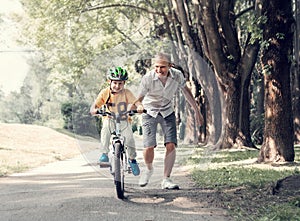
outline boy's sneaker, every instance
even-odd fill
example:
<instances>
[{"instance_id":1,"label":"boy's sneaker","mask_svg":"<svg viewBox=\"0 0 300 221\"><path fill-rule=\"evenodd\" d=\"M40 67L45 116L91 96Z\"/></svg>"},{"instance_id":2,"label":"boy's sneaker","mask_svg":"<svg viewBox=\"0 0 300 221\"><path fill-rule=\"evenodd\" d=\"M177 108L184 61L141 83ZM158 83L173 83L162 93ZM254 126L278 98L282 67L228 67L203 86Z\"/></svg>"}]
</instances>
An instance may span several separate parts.
<instances>
[{"instance_id":1,"label":"boy's sneaker","mask_svg":"<svg viewBox=\"0 0 300 221\"><path fill-rule=\"evenodd\" d=\"M131 169L132 172L134 176L138 176L140 174L140 170L136 160L135 159L131 160L129 159L128 161L130 165Z\"/></svg>"},{"instance_id":2,"label":"boy's sneaker","mask_svg":"<svg viewBox=\"0 0 300 221\"><path fill-rule=\"evenodd\" d=\"M106 153L104 153L100 156L99 161L100 168L105 167L110 167L110 164L108 156Z\"/></svg>"},{"instance_id":3,"label":"boy's sneaker","mask_svg":"<svg viewBox=\"0 0 300 221\"><path fill-rule=\"evenodd\" d=\"M103 153L99 159L100 164L102 162L106 162L104 163L109 162L109 159L107 154L105 153Z\"/></svg>"},{"instance_id":4,"label":"boy's sneaker","mask_svg":"<svg viewBox=\"0 0 300 221\"><path fill-rule=\"evenodd\" d=\"M179 186L177 184L173 183L173 182L170 178L167 178L163 179L163 180L161 184L162 189L179 189Z\"/></svg>"},{"instance_id":5,"label":"boy's sneaker","mask_svg":"<svg viewBox=\"0 0 300 221\"><path fill-rule=\"evenodd\" d=\"M150 170L146 169L143 173L139 181L139 186L144 187L148 184L149 181L151 176L153 173L153 168Z\"/></svg>"}]
</instances>

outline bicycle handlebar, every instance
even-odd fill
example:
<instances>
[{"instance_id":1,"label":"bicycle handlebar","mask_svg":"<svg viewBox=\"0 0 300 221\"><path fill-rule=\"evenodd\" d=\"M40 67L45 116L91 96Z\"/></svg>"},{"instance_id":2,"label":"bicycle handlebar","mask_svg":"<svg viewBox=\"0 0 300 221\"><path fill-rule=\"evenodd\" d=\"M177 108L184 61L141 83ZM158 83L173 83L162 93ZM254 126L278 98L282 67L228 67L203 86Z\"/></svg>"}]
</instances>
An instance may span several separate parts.
<instances>
[{"instance_id":1,"label":"bicycle handlebar","mask_svg":"<svg viewBox=\"0 0 300 221\"><path fill-rule=\"evenodd\" d=\"M117 115L112 112L104 111L100 109L97 109L96 114L96 115L107 116L111 116L115 117L113 116ZM133 116L135 114L139 112L136 110L128 110L130 111L121 112L123 113L119 114L119 116L123 116L128 114L129 116ZM144 108L143 113L147 113L147 112Z\"/></svg>"}]
</instances>

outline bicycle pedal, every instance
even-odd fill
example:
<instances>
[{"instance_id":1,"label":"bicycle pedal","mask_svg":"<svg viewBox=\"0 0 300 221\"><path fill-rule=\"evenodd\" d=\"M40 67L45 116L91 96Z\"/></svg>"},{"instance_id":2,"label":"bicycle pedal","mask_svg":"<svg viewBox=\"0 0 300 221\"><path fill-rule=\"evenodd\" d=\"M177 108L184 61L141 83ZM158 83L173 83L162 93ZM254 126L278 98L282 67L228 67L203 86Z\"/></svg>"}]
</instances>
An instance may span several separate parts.
<instances>
[{"instance_id":1,"label":"bicycle pedal","mask_svg":"<svg viewBox=\"0 0 300 221\"><path fill-rule=\"evenodd\" d=\"M99 164L100 168L107 168L111 166L112 165L108 162L100 162Z\"/></svg>"}]
</instances>

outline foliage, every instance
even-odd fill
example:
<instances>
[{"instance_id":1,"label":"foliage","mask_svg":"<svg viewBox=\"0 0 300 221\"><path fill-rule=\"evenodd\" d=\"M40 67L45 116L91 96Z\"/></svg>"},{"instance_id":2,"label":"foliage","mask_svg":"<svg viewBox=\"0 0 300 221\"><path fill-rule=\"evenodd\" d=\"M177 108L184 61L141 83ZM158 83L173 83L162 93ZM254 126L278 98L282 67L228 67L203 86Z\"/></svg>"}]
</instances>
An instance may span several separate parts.
<instances>
[{"instance_id":1,"label":"foliage","mask_svg":"<svg viewBox=\"0 0 300 221\"><path fill-rule=\"evenodd\" d=\"M18 173L28 170L29 168L28 166L22 165L19 161L15 163L17 164L13 166L7 165L1 165L0 168L0 177L7 176L9 174L14 173Z\"/></svg>"},{"instance_id":2,"label":"foliage","mask_svg":"<svg viewBox=\"0 0 300 221\"><path fill-rule=\"evenodd\" d=\"M261 67L258 63L251 77L252 86L251 89L251 97L252 97L251 101L250 126L251 138L254 144L259 145L261 145L263 141L264 118L264 103L263 105L264 99L263 76L262 72Z\"/></svg>"},{"instance_id":3,"label":"foliage","mask_svg":"<svg viewBox=\"0 0 300 221\"><path fill-rule=\"evenodd\" d=\"M132 72L145 73L146 68L141 68L139 64L144 60L139 58L149 57L155 47L159 45L150 41L154 38L162 44L167 40L175 40L181 38L185 48L181 51L182 63L186 62L185 57L190 57L183 52L190 47L188 44L190 36L195 39L195 47L198 47L201 56L215 51L208 53L202 47L206 46L209 39L199 38L202 29L206 28L213 29L213 25L207 25L203 23L203 15L197 15L198 4L192 1L185 1L187 13L186 18L190 31L186 32L183 19L179 18L183 13L179 14L176 9L180 1L116 0L93 1L43 0L38 1L22 0L28 16L24 25L24 33L27 38L22 40L29 45L33 45L46 56L43 64L48 71L47 82L50 90L65 95L61 100L65 101L73 98L90 102L95 97L94 93L104 81L107 68L114 65L124 65ZM239 66L236 62L244 58L252 56L247 50L246 45L251 47L257 42L262 43L262 32L261 25L265 24L267 17L258 15L253 1L242 0L233 2L228 5L230 13L218 18L220 33L215 34L221 38L214 41L226 43L222 47L229 61L224 67L231 66L230 75L245 64L251 64L245 59ZM256 124L259 120L255 119L251 123L257 127L252 130L254 142L260 143L262 139L261 124ZM134 75L131 79L133 85L138 83L139 75ZM236 36L238 44L230 46ZM194 72L197 68L192 67L189 71ZM207 36L212 32L207 29ZM246 137L251 141L250 134ZM224 17L227 22L221 22ZM228 24L233 25L228 30ZM191 76L194 82L196 76ZM200 5L206 1L199 1ZM231 125L245 125L237 123ZM232 54L235 48L237 53ZM199 95L199 90L194 92ZM226 32L232 29L232 33ZM239 107L247 107L246 104ZM248 72L241 69L243 73ZM228 41L227 36L231 36ZM241 78L236 75L236 79ZM242 116L243 120L246 116Z\"/></svg>"},{"instance_id":4,"label":"foliage","mask_svg":"<svg viewBox=\"0 0 300 221\"><path fill-rule=\"evenodd\" d=\"M93 62L102 54L102 58L107 61L106 65L98 66L97 72L105 73L111 62L127 53L130 48L135 45L133 38L136 39L143 35L143 30L147 27L142 23L146 23L148 16L142 17L144 12L139 12L136 8L136 1L103 1L99 4L92 1L87 1L83 2L78 0L72 2L64 0L47 1L45 0L39 1L23 0L24 6L27 10L29 17L28 24L24 32L28 39L31 39L31 44L35 45L42 50L46 57L45 64L51 71L49 78L52 86L57 90L61 90L64 88L69 96L73 96L76 92L75 87L86 73L87 68L95 70ZM130 42L123 51L109 50L124 41ZM139 7L144 7L143 1L139 1ZM115 3L115 8L109 6ZM98 10L91 9L98 7Z\"/></svg>"},{"instance_id":5,"label":"foliage","mask_svg":"<svg viewBox=\"0 0 300 221\"><path fill-rule=\"evenodd\" d=\"M72 121L72 103L70 102L66 103L63 103L61 106L61 112L63 116L64 122L64 128L70 130L74 129L73 128Z\"/></svg>"},{"instance_id":6,"label":"foliage","mask_svg":"<svg viewBox=\"0 0 300 221\"><path fill-rule=\"evenodd\" d=\"M44 59L43 54L37 53L32 53L28 58L27 62L30 66L27 74L19 91L12 92L6 96L3 96L1 100L0 118L1 122L14 123L35 124L59 127L61 123L53 123L58 121L61 119L61 115L59 111L60 102L64 100L59 91L52 91L48 81L49 71L43 64Z\"/></svg>"},{"instance_id":7,"label":"foliage","mask_svg":"<svg viewBox=\"0 0 300 221\"><path fill-rule=\"evenodd\" d=\"M249 40L251 44L255 44L256 41L262 41L262 32L261 25L265 24L266 22L266 18L267 17L263 16L256 15L256 11L255 13L252 2L248 1L236 1L235 6L236 16L237 18L235 22L237 26L237 29L239 32L241 45L244 47L248 39L248 34L250 34L250 38Z\"/></svg>"},{"instance_id":8,"label":"foliage","mask_svg":"<svg viewBox=\"0 0 300 221\"><path fill-rule=\"evenodd\" d=\"M94 118L90 115L89 110L91 105L85 102L66 102L61 105L61 112L63 116L64 122L64 128L73 132L76 134L82 135L86 135L94 137L98 137L99 135L101 121L96 118Z\"/></svg>"},{"instance_id":9,"label":"foliage","mask_svg":"<svg viewBox=\"0 0 300 221\"><path fill-rule=\"evenodd\" d=\"M264 114L259 114L261 115L252 115L251 118L251 130L252 132L251 137L254 143L260 145L261 145L263 141L263 137L264 121Z\"/></svg>"},{"instance_id":10,"label":"foliage","mask_svg":"<svg viewBox=\"0 0 300 221\"><path fill-rule=\"evenodd\" d=\"M25 88L24 85L21 89L21 93L13 92L11 93L4 99L1 102L0 120L5 123L12 123L12 122L16 123L31 124L40 120L40 116L38 112L32 102L32 98L30 94L25 90L29 89L30 91L30 88Z\"/></svg>"}]
</instances>

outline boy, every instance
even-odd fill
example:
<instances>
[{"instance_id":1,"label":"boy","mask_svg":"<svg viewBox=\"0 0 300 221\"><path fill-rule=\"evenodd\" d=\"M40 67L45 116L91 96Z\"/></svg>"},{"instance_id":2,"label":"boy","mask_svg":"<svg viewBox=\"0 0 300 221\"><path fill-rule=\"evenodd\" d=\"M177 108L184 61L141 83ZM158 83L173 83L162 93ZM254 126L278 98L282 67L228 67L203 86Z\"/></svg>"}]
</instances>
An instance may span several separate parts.
<instances>
[{"instance_id":1,"label":"boy","mask_svg":"<svg viewBox=\"0 0 300 221\"><path fill-rule=\"evenodd\" d=\"M90 109L90 113L95 116L97 109L105 105L108 110L112 112L117 113L121 111L125 111L134 107L141 105L141 102L136 102L136 98L130 90L124 88L125 82L128 78L128 74L126 70L120 67L116 67L109 70L108 74L108 78L110 82L110 86L100 91L96 99L92 105ZM140 173L139 167L136 160L136 151L134 138L130 121L127 116L127 118L121 120L121 126L122 134L126 139L126 143L129 160L128 160L132 170L133 175L138 176ZM101 148L102 154L99 160L101 164L109 161L108 156L111 134L111 129L114 125L110 118L106 117L107 118L103 118L103 123L101 131Z\"/></svg>"}]
</instances>

